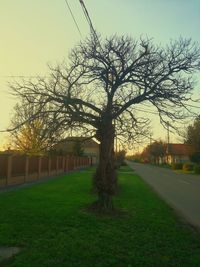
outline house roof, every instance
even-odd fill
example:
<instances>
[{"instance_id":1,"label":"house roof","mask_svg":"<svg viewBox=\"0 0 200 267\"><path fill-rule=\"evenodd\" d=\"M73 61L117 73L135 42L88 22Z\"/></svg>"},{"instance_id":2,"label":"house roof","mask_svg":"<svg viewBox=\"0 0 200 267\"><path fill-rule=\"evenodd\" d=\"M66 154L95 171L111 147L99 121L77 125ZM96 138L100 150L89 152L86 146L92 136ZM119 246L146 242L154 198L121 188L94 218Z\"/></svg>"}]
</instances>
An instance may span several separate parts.
<instances>
[{"instance_id":1,"label":"house roof","mask_svg":"<svg viewBox=\"0 0 200 267\"><path fill-rule=\"evenodd\" d=\"M186 144L168 144L166 150L168 154L175 155L181 155L186 156L190 155L195 152L195 150L193 146Z\"/></svg>"}]
</instances>

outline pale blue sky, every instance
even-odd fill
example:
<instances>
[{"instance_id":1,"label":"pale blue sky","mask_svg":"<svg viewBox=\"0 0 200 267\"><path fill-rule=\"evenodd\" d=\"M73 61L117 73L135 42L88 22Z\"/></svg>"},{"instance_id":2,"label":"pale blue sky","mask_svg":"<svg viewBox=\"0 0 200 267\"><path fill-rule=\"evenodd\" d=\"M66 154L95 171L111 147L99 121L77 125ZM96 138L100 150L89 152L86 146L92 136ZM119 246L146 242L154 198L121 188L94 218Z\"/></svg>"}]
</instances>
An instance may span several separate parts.
<instances>
[{"instance_id":1,"label":"pale blue sky","mask_svg":"<svg viewBox=\"0 0 200 267\"><path fill-rule=\"evenodd\" d=\"M6 128L12 111L12 107L15 102L8 93L8 89L7 82L11 80L7 75L33 75L38 74L45 75L47 72L47 63L54 63L59 62L67 57L68 51L80 40L89 33L89 28L82 11L79 0L67 0L74 14L82 34L82 38L79 34L74 23L64 0L0 0L0 97L0 129ZM146 35L153 38L156 43L166 44L170 39L176 39L180 36L191 38L195 41L200 42L200 0L93 0L84 0L85 4L91 16L94 26L102 35L123 34L127 34L136 38L142 35ZM161 129L155 132L155 137L165 137L165 132ZM3 136L0 133L0 144ZM154 126L158 120L154 118ZM196 93L198 96L199 92L197 87Z\"/></svg>"}]
</instances>

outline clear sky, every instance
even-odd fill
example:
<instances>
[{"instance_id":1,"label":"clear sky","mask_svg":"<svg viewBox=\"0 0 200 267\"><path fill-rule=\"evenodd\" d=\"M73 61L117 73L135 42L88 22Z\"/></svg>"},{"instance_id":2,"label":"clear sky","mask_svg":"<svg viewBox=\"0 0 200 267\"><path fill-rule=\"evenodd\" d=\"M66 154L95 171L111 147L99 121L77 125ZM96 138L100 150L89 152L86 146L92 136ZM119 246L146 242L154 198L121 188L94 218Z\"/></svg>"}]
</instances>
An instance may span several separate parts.
<instances>
[{"instance_id":1,"label":"clear sky","mask_svg":"<svg viewBox=\"0 0 200 267\"><path fill-rule=\"evenodd\" d=\"M61 61L67 57L69 51L77 42L85 37L89 32L89 28L82 11L79 0L67 0L72 10L80 29L82 35L81 37L73 21L66 4L65 0L0 0L0 130L4 129L8 126L13 106L16 101L9 93L9 88L7 83L12 81L12 78L7 76L30 75L43 75L48 74L47 62L53 64ZM200 0L97 0L85 0L84 2L90 14L95 29L104 36L115 34L127 34L136 38L142 35L152 37L156 43L165 44L171 39L176 39L180 36L191 38L200 43ZM165 138L166 134L159 125L159 119L154 116L153 123L153 136L156 138L160 137ZM200 95L200 85L196 89L196 95ZM3 141L4 134L0 134L0 146Z\"/></svg>"}]
</instances>

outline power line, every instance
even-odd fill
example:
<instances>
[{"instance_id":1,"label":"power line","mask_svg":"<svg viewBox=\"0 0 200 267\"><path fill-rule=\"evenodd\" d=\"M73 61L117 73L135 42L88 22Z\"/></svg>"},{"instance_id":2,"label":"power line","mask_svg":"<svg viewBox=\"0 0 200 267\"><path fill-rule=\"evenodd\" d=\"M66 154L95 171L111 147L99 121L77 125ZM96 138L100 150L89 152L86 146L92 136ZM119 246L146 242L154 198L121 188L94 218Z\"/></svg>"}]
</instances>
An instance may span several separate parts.
<instances>
[{"instance_id":1,"label":"power line","mask_svg":"<svg viewBox=\"0 0 200 267\"><path fill-rule=\"evenodd\" d=\"M80 3L82 8L87 21L89 25L91 30L93 33L94 34L96 35L96 33L93 26L92 22L87 9L86 8L85 4L84 4L83 0L79 0Z\"/></svg>"},{"instance_id":2,"label":"power line","mask_svg":"<svg viewBox=\"0 0 200 267\"><path fill-rule=\"evenodd\" d=\"M195 108L200 108L200 106L197 106L189 104L184 104L184 106L187 106ZM148 107L148 108L150 107L146 104L141 103L141 105L145 106L143 107ZM200 101L199 100L199 102L200 102Z\"/></svg>"},{"instance_id":3,"label":"power line","mask_svg":"<svg viewBox=\"0 0 200 267\"><path fill-rule=\"evenodd\" d=\"M39 78L43 77L42 78L48 77L50 76L46 76L34 75L0 75L0 78L36 78L41 77Z\"/></svg>"},{"instance_id":4,"label":"power line","mask_svg":"<svg viewBox=\"0 0 200 267\"><path fill-rule=\"evenodd\" d=\"M135 110L148 113L156 115L160 114L159 113L159 112L147 110L138 108L135 108Z\"/></svg>"},{"instance_id":5,"label":"power line","mask_svg":"<svg viewBox=\"0 0 200 267\"><path fill-rule=\"evenodd\" d=\"M187 103L187 105L185 102L184 106L188 107L186 106L196 108L200 108L200 106L198 106L192 105ZM143 107L148 107L148 108L150 107L146 104L141 103L141 105L145 106ZM200 101L199 100L199 102L200 102Z\"/></svg>"},{"instance_id":6,"label":"power line","mask_svg":"<svg viewBox=\"0 0 200 267\"><path fill-rule=\"evenodd\" d=\"M73 20L80 35L82 38L82 35L79 27L77 22L76 21L76 20L71 9L67 0L65 0L65 2L69 10Z\"/></svg>"},{"instance_id":7,"label":"power line","mask_svg":"<svg viewBox=\"0 0 200 267\"><path fill-rule=\"evenodd\" d=\"M95 37L96 41L98 41L100 48L101 46L101 45L95 30L93 26L92 21L90 17L89 13L85 5L83 0L79 0L80 3L83 10L83 12L88 23L90 28L90 30L93 36Z\"/></svg>"}]
</instances>

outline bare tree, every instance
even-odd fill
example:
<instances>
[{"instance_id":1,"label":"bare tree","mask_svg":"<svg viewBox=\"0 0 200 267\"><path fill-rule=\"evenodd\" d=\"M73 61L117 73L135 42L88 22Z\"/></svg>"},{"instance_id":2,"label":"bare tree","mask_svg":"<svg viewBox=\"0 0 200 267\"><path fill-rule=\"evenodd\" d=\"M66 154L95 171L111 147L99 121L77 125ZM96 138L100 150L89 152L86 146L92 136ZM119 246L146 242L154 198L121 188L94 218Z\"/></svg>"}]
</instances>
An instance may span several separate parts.
<instances>
[{"instance_id":1,"label":"bare tree","mask_svg":"<svg viewBox=\"0 0 200 267\"><path fill-rule=\"evenodd\" d=\"M164 48L155 46L150 39L141 39L137 42L131 38L114 36L104 40L91 36L86 41L82 42L73 49L70 55L68 64L64 63L56 68L51 68L51 78L47 80L42 78L12 85L16 94L24 98L30 103L37 107L38 115L54 114L60 127L85 127L93 131L100 144L100 161L94 179L98 194L97 207L106 210L113 209L112 197L116 188L116 179L114 157L114 140L116 127L128 138L140 136L145 130L146 118L139 119L134 108L141 103L148 102L157 108L160 115L160 120L164 124L169 120L179 119L183 117L182 109L190 98L194 84L191 75L194 71L200 69L200 51L197 45L188 40L180 39L171 43Z\"/></svg>"}]
</instances>

